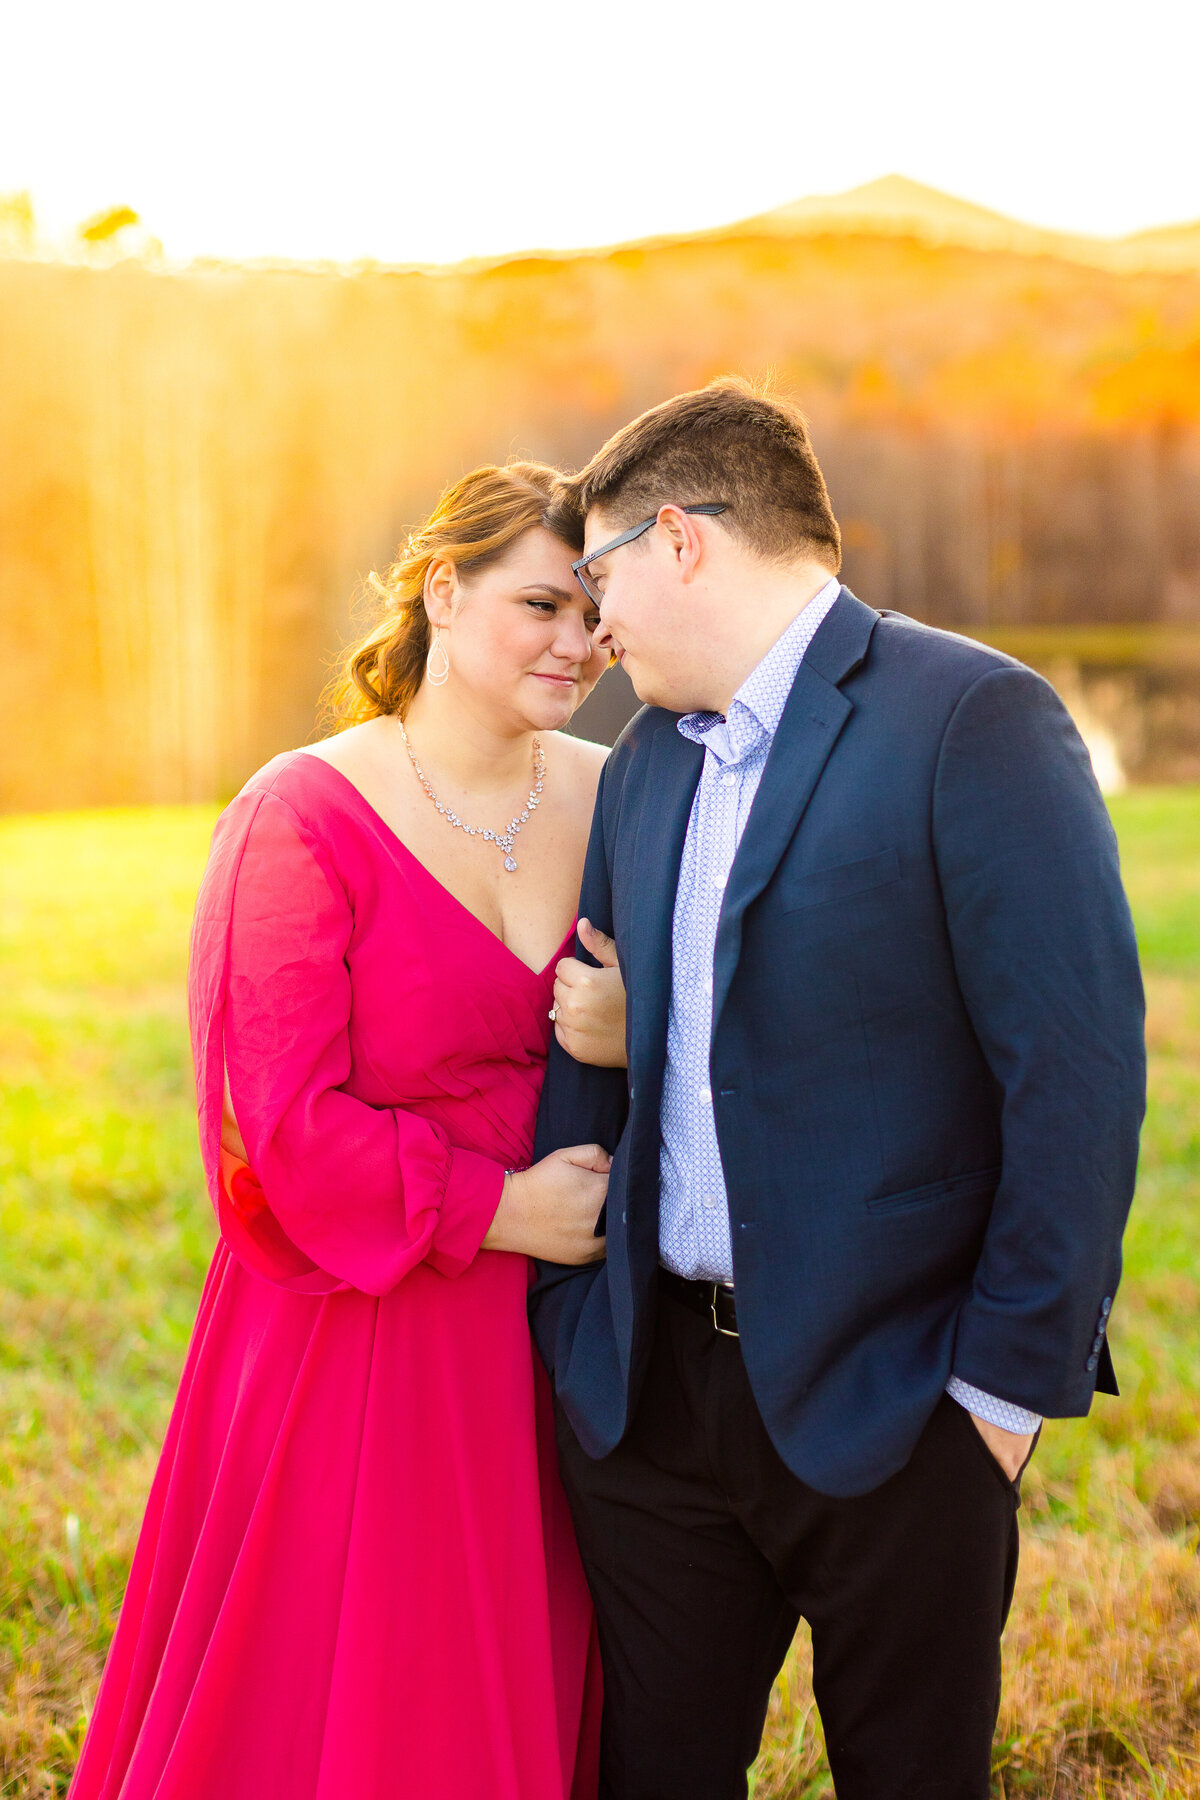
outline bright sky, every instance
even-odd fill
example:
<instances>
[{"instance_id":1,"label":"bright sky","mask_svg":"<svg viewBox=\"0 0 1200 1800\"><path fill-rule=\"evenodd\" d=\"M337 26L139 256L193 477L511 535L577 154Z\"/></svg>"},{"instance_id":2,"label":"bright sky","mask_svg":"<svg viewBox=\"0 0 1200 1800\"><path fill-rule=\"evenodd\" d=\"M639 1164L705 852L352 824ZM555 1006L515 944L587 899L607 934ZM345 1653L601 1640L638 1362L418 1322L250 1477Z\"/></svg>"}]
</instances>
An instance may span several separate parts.
<instances>
[{"instance_id":1,"label":"bright sky","mask_svg":"<svg viewBox=\"0 0 1200 1800\"><path fill-rule=\"evenodd\" d=\"M1197 123L1200 9L1194 0L895 0L602 0L426 0L21 0L0 25L0 192L30 188L42 225L55 234L109 204L132 204L175 259L203 255L438 261L528 247L594 244L727 222L802 195L837 191L894 170L1037 224L1107 234L1200 217L1200 128Z\"/></svg>"}]
</instances>

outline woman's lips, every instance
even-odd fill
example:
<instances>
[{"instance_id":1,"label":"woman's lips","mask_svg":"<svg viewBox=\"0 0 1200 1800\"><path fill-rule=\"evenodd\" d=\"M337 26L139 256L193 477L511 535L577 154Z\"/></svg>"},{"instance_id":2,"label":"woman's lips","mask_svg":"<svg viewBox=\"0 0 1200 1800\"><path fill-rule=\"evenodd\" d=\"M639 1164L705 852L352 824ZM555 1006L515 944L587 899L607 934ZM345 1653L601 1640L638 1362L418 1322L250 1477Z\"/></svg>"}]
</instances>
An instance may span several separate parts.
<instances>
[{"instance_id":1,"label":"woman's lips","mask_svg":"<svg viewBox=\"0 0 1200 1800\"><path fill-rule=\"evenodd\" d=\"M568 675L560 675L534 671L534 677L559 687L570 688L576 686L576 678Z\"/></svg>"}]
</instances>

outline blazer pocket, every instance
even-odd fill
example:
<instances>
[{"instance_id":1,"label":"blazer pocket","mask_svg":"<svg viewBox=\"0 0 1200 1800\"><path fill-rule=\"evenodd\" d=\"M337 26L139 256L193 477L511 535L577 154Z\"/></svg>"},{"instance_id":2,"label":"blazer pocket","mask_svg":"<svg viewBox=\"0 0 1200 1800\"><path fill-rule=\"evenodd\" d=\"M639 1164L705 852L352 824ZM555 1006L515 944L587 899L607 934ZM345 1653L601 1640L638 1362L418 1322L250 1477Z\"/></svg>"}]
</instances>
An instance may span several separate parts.
<instances>
[{"instance_id":1,"label":"blazer pocket","mask_svg":"<svg viewBox=\"0 0 1200 1800\"><path fill-rule=\"evenodd\" d=\"M897 851L890 847L870 857L826 868L781 877L781 893L783 909L789 912L843 899L900 880L900 866Z\"/></svg>"},{"instance_id":2,"label":"blazer pocket","mask_svg":"<svg viewBox=\"0 0 1200 1800\"><path fill-rule=\"evenodd\" d=\"M999 1182L1001 1171L998 1166L912 1188L865 1201L867 1209L873 1212L886 1212L907 1210L952 1197L961 1199L984 1193L993 1194Z\"/></svg>"}]
</instances>

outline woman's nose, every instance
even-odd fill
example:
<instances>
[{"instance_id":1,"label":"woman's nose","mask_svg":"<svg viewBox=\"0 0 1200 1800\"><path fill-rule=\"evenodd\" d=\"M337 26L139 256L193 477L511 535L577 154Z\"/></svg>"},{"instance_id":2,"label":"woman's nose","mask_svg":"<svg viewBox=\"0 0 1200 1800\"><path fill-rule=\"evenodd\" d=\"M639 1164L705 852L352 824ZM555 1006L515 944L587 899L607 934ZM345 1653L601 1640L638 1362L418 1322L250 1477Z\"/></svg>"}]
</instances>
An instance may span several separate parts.
<instances>
[{"instance_id":1,"label":"woman's nose","mask_svg":"<svg viewBox=\"0 0 1200 1800\"><path fill-rule=\"evenodd\" d=\"M565 616L560 614L559 627L552 648L555 655L564 660L576 663L585 663L591 655L594 641L589 635L582 618L577 612Z\"/></svg>"}]
</instances>

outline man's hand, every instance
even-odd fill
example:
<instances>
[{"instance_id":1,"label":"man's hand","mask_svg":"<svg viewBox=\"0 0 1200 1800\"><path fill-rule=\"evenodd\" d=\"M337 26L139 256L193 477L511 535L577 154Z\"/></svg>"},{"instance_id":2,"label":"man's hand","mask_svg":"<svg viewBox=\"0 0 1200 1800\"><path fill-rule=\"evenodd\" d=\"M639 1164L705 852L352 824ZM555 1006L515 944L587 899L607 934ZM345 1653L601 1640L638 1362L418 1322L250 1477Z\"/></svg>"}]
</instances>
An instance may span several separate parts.
<instances>
[{"instance_id":1,"label":"man's hand","mask_svg":"<svg viewBox=\"0 0 1200 1800\"><path fill-rule=\"evenodd\" d=\"M1015 1433L971 1413L971 1417L987 1447L1010 1481L1015 1481L1029 1456L1034 1440L1034 1434Z\"/></svg>"},{"instance_id":2,"label":"man's hand","mask_svg":"<svg viewBox=\"0 0 1200 1800\"><path fill-rule=\"evenodd\" d=\"M577 1061L594 1066L618 1068L626 1067L625 1019L626 997L613 940L584 918L579 919L577 930L582 945L602 966L597 970L575 958L564 958L556 965L554 990L555 1030L558 1043Z\"/></svg>"}]
</instances>

